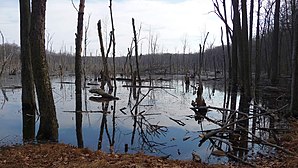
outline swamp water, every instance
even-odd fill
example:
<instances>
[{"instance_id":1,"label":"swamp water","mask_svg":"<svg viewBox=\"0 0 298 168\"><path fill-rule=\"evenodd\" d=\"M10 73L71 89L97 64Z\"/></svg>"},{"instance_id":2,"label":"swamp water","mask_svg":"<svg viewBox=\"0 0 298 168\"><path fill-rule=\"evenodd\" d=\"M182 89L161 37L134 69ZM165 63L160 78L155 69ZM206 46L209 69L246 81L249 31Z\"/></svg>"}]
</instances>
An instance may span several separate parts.
<instances>
[{"instance_id":1,"label":"swamp water","mask_svg":"<svg viewBox=\"0 0 298 168\"><path fill-rule=\"evenodd\" d=\"M82 124L83 143L85 147L96 151L101 145L101 150L108 152L110 151L110 144L114 142L113 148L116 153L124 153L126 149L128 153L144 152L146 154L160 156L167 156L171 159L188 160L192 159L192 152L197 154L201 157L202 162L213 163L223 163L228 161L228 157L218 157L211 155L213 148L209 140L204 143L199 148L200 136L204 130L213 129L219 127L204 119L200 124L194 118L194 112L190 109L191 102L197 97L192 86L187 93L181 77L173 76L168 78L172 80L154 80L152 84L155 86L165 87L167 88L155 88L150 90L147 88L141 88L139 98L140 103L135 107L136 102L133 98L130 87L123 87L123 85L130 85L130 82L117 81L117 89L116 96L119 100L103 104L102 102L95 102L88 99L94 95L88 92L89 89L100 87L95 85L88 85L89 88L83 89L83 111L90 111L83 113ZM60 78L52 78L52 85L59 127L59 142L72 145L77 146L75 114L75 95L74 76L64 77L63 84ZM5 89L4 92L9 100L5 100L4 94L0 94L0 145L22 144L22 122L21 99L21 89ZM204 83L204 89L203 95L207 105L221 107L224 99L224 93L214 88L215 84L208 85ZM217 111L208 111L207 117L217 120L221 120L222 114ZM17 83L16 77L12 76L9 80ZM143 82L142 86L149 86L149 82ZM37 117L36 131L37 131L39 122ZM138 115L134 117L136 111ZM192 80L191 85L195 84Z\"/></svg>"}]
</instances>

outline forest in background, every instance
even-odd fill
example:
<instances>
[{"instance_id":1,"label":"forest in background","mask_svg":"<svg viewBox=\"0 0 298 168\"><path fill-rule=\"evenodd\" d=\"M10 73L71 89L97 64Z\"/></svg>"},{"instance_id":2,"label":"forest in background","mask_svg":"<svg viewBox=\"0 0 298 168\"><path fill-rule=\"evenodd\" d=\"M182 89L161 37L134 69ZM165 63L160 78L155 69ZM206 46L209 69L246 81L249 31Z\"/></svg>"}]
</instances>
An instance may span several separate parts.
<instances>
[{"instance_id":1,"label":"forest in background","mask_svg":"<svg viewBox=\"0 0 298 168\"><path fill-rule=\"evenodd\" d=\"M76 128L78 140L78 147L82 147L82 113L82 80L82 72L96 77L101 76L101 86L103 90L107 82L110 92L116 94L116 82L111 83L111 78L115 78L117 74L124 74L131 79L133 87L142 86L140 75L163 74L179 74L184 75L189 73L199 78L198 97L200 97L201 79L205 72L220 74L224 85L225 98L223 107L225 112L219 129L211 130L202 137L199 146L213 136L228 133L230 139L236 138L232 143L240 141L257 140L268 145L272 145L249 132L249 121L261 116L268 115L270 119L270 126L276 122L270 113L277 113L284 116L284 110L294 117L298 116L298 94L297 90L298 84L298 12L295 0L256 1L232 0L231 8L226 6L226 1L213 0L214 4L214 12L223 23L221 40L223 46L216 46L206 43L208 36L208 32L206 33L202 44L198 44L199 53L186 53L186 42L182 47L182 53L171 54L158 51L158 42L149 36L150 46L146 54L140 53L139 46L139 33L135 28L134 20L132 17L133 37L131 46L128 50L128 56L116 57L115 53L116 47L116 38L114 33L112 7L112 0L110 2L111 30L105 46L101 29L101 20L97 21L100 46L100 56L87 56L87 37L82 35L89 29L84 26L84 11L85 1L81 0L78 10L78 24L75 42L75 55L65 49L57 53L46 49L44 14L46 1L36 1L32 0L32 13L30 9L30 1L24 1L24 6L20 5L21 19L21 50L16 44L7 44L2 33L2 42L0 50L1 77L4 72L12 75L21 72L22 76L22 104L23 114L30 114L35 122L35 100L34 87L36 87L40 119L40 126L37 136L37 140L52 141L58 141L58 126L51 88L49 80L49 74L61 75L69 73L75 73L76 97ZM280 97L280 93L289 88L291 85L291 93L285 92L287 99L286 104L277 105L269 102L270 109L275 112L267 111L258 106L261 100L260 94L266 90L276 100ZM31 120L30 131L23 134L25 139L35 139L35 123L29 118L25 120ZM236 110L237 95L240 95L239 106ZM194 106L194 111L199 111L202 107ZM32 36L32 32L41 36L40 37ZM231 11L232 19L226 14ZM27 18L31 18L32 23L30 24ZM245 145L240 148L247 148L247 143ZM138 75L138 84L135 82ZM286 87L282 84L287 81ZM136 104L140 101L136 98ZM239 152L240 158L243 152ZM249 133L253 138L249 137Z\"/></svg>"}]
</instances>

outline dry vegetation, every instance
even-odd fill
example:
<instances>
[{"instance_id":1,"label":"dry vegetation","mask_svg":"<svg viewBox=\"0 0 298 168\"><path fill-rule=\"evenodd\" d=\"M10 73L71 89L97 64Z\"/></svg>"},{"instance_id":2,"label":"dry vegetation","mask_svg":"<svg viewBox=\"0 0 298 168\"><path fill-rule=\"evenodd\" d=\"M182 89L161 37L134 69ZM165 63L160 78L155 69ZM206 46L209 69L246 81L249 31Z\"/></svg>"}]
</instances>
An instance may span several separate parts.
<instances>
[{"instance_id":1,"label":"dry vegetation","mask_svg":"<svg viewBox=\"0 0 298 168\"><path fill-rule=\"evenodd\" d=\"M14 147L10 147L1 149L0 156L0 167L89 167L146 167L167 167L171 168L176 167L211 167L209 166L189 161L175 161L171 160L163 159L159 157L147 156L143 154L133 154L135 155L127 154L106 154L99 151L95 152L85 149L79 149L68 145L60 144L40 144L38 145L27 145ZM219 166L210 166L213 167L220 167Z\"/></svg>"},{"instance_id":2,"label":"dry vegetation","mask_svg":"<svg viewBox=\"0 0 298 168\"><path fill-rule=\"evenodd\" d=\"M159 157L149 156L140 153L136 154L107 154L99 151L93 152L87 149L80 149L64 144L44 144L32 145L28 144L28 145L9 147L2 147L0 151L0 167L171 167L224 167L244 167L244 165L237 165L233 164L225 165L208 165L191 161L184 161L170 160ZM283 153L278 152L276 156L259 156L255 162L258 167L298 167L298 155L294 156L290 156ZM291 130L281 138L282 144L283 146L293 152L298 153L298 122L293 122Z\"/></svg>"}]
</instances>

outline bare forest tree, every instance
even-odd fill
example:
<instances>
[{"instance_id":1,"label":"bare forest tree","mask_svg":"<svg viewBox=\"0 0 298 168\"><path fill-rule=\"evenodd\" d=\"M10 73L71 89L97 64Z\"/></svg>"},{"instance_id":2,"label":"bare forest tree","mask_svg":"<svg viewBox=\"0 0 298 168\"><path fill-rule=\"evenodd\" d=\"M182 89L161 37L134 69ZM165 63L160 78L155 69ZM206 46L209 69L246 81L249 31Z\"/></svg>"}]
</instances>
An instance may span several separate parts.
<instances>
[{"instance_id":1,"label":"bare forest tree","mask_svg":"<svg viewBox=\"0 0 298 168\"><path fill-rule=\"evenodd\" d=\"M105 49L103 40L102 29L101 20L99 20L97 24L99 40L100 44L100 50L102 58L103 67L103 71L101 71L101 88L104 89L106 83L107 83L109 90L109 92L111 92L113 91L113 87L111 83L111 80L109 74L108 62L108 58L110 51L112 43L112 35L110 32L110 40L109 42L107 51L105 53Z\"/></svg>"},{"instance_id":2,"label":"bare forest tree","mask_svg":"<svg viewBox=\"0 0 298 168\"><path fill-rule=\"evenodd\" d=\"M278 74L279 66L278 62L279 58L279 27L280 21L279 23L280 7L280 0L276 0L275 3L274 23L273 35L272 42L272 51L271 66L270 64L271 70L270 74L272 84L276 84L278 81Z\"/></svg>"},{"instance_id":3,"label":"bare forest tree","mask_svg":"<svg viewBox=\"0 0 298 168\"><path fill-rule=\"evenodd\" d=\"M139 66L139 60L138 45L138 40L135 25L135 21L133 17L132 19L132 23L133 29L134 39L133 37L134 41L133 39L135 45L134 50L135 48L135 51L136 65L137 71L136 70L137 74L139 85L141 85L141 80Z\"/></svg>"},{"instance_id":4,"label":"bare forest tree","mask_svg":"<svg viewBox=\"0 0 298 168\"><path fill-rule=\"evenodd\" d=\"M37 94L39 111L40 113L40 122L39 129L37 135L37 139L43 141L58 141L58 125L55 106L52 91L48 70L48 67L46 59L45 46L45 20L46 0L32 0L32 6L31 29L30 36L31 44L32 64L33 68L34 80Z\"/></svg>"},{"instance_id":5,"label":"bare forest tree","mask_svg":"<svg viewBox=\"0 0 298 168\"><path fill-rule=\"evenodd\" d=\"M75 62L75 83L76 89L75 87L76 93L76 130L78 147L82 148L83 147L82 128L82 82L82 61L81 56L82 50L83 30L83 20L85 4L85 0L80 0L80 3L78 13L78 18L77 31L75 41L76 45Z\"/></svg>"},{"instance_id":6,"label":"bare forest tree","mask_svg":"<svg viewBox=\"0 0 298 168\"><path fill-rule=\"evenodd\" d=\"M22 103L23 125L23 138L26 142L27 140L31 141L35 139L35 119L36 105L35 101L34 82L31 60L30 34L30 19L31 15L30 8L30 0L20 0L20 22L21 52L20 56L21 62L21 72L22 94Z\"/></svg>"},{"instance_id":7,"label":"bare forest tree","mask_svg":"<svg viewBox=\"0 0 298 168\"><path fill-rule=\"evenodd\" d=\"M291 96L291 104L290 109L294 117L298 118L298 9L296 6L294 28L295 28L293 46L293 55L292 53L293 65L292 81Z\"/></svg>"},{"instance_id":8,"label":"bare forest tree","mask_svg":"<svg viewBox=\"0 0 298 168\"><path fill-rule=\"evenodd\" d=\"M113 67L113 71L114 85L115 89L117 88L116 83L116 67L115 63L116 49L116 44L115 33L115 29L113 15L112 4L112 0L110 0L110 6L109 4L110 14L111 24L112 28L111 32L112 46L113 47L112 50Z\"/></svg>"}]
</instances>

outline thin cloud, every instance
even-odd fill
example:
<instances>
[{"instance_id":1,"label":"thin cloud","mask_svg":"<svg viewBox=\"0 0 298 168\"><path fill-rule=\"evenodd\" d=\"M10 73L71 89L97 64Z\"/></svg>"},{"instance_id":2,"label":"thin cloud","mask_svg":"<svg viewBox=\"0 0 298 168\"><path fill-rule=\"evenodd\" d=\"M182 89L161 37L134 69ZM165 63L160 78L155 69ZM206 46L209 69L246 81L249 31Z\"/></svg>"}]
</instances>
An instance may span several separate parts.
<instances>
[{"instance_id":1,"label":"thin cloud","mask_svg":"<svg viewBox=\"0 0 298 168\"><path fill-rule=\"evenodd\" d=\"M165 51L173 52L182 46L181 39L186 33L189 39L189 47L192 52L198 51L198 45L201 40L201 35L205 30L209 31L211 37L219 37L221 22L213 13L207 14L213 10L212 1L200 0L113 0L113 8L114 20L116 31L117 55L125 55L133 37L132 31L131 18L135 18L137 27L142 26L141 36L144 40L142 42L143 51L147 51L147 48L149 31L154 34L158 34L159 44ZM57 52L62 48L73 48L77 21L77 12L73 7L70 0L52 0L47 2L46 25L46 32L53 34L53 47ZM88 46L88 53L92 52L93 56L99 47L96 22L100 19L107 23L107 30L110 30L109 6L109 2L105 0L93 0L86 1L85 10L85 21L89 14L91 15L90 26L88 34L88 38L90 42ZM9 41L19 43L19 17L18 4L13 1L8 1L0 0L5 5L5 9L1 4L0 11L0 30L7 36ZM78 6L80 1L74 0L74 3Z\"/></svg>"}]
</instances>

